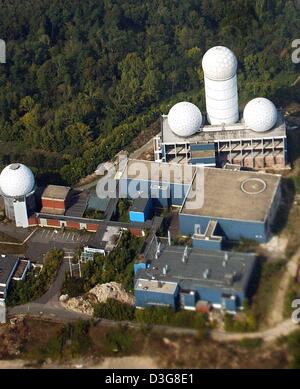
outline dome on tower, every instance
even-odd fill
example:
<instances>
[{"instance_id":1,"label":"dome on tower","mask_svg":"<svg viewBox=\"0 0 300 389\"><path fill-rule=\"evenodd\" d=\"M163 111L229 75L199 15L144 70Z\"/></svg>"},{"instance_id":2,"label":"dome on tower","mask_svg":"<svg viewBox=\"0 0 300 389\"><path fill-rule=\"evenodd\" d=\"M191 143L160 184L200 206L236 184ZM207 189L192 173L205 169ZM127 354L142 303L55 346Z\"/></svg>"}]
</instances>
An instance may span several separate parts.
<instances>
[{"instance_id":1,"label":"dome on tower","mask_svg":"<svg viewBox=\"0 0 300 389\"><path fill-rule=\"evenodd\" d=\"M237 60L235 54L229 49L223 46L216 46L209 49L204 55L202 61L202 66L204 73L205 77L216 81L220 80L221 81L227 80L231 78L236 74L237 68Z\"/></svg>"},{"instance_id":2,"label":"dome on tower","mask_svg":"<svg viewBox=\"0 0 300 389\"><path fill-rule=\"evenodd\" d=\"M28 194L33 190L35 185L35 181L34 176L31 170L26 166L22 164L18 163L14 163L5 167L2 171L0 175L0 187L1 191L4 196L13 197L19 197L24 196Z\"/></svg>"},{"instance_id":3,"label":"dome on tower","mask_svg":"<svg viewBox=\"0 0 300 389\"><path fill-rule=\"evenodd\" d=\"M168 123L171 129L175 134L179 136L186 137L190 136L196 133L200 128L202 124L202 115L200 109L195 105L189 102L179 102L172 107L169 112L168 117Z\"/></svg>"},{"instance_id":4,"label":"dome on tower","mask_svg":"<svg viewBox=\"0 0 300 389\"><path fill-rule=\"evenodd\" d=\"M267 99L262 97L258 97L253 99L249 102L245 106L243 115L246 126L253 130L257 132L264 132L270 130L275 124L277 120L277 111L275 105L271 101Z\"/></svg>"}]
</instances>

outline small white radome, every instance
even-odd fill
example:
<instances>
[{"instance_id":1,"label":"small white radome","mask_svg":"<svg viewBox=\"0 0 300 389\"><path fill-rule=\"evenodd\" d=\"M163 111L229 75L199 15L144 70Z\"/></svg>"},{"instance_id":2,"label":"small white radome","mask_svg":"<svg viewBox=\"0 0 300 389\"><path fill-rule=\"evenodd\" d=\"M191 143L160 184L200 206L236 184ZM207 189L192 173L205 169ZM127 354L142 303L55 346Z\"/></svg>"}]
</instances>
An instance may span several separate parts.
<instances>
[{"instance_id":1,"label":"small white radome","mask_svg":"<svg viewBox=\"0 0 300 389\"><path fill-rule=\"evenodd\" d=\"M229 49L223 46L215 46L208 50L204 55L202 61L202 66L205 76L206 77L212 80L219 81L217 80L223 81L227 80L231 78L236 74L237 68L237 60L235 54Z\"/></svg>"},{"instance_id":2,"label":"small white radome","mask_svg":"<svg viewBox=\"0 0 300 389\"><path fill-rule=\"evenodd\" d=\"M262 97L257 97L259 98L255 98L246 104L243 115L246 126L253 130L257 132L264 132L269 130L276 124L278 114L275 105L271 101L267 99Z\"/></svg>"},{"instance_id":3,"label":"small white radome","mask_svg":"<svg viewBox=\"0 0 300 389\"><path fill-rule=\"evenodd\" d=\"M35 185L35 181L34 176L31 170L26 166L22 164L18 163L14 163L5 167L2 171L0 175L0 188L3 195L11 197L18 197L23 196L29 194L33 190Z\"/></svg>"},{"instance_id":4,"label":"small white radome","mask_svg":"<svg viewBox=\"0 0 300 389\"><path fill-rule=\"evenodd\" d=\"M175 134L179 136L186 137L190 136L196 133L200 128L202 124L202 115L200 109L195 105L189 102L179 102L172 107L169 112L168 117L168 123L171 129Z\"/></svg>"}]
</instances>

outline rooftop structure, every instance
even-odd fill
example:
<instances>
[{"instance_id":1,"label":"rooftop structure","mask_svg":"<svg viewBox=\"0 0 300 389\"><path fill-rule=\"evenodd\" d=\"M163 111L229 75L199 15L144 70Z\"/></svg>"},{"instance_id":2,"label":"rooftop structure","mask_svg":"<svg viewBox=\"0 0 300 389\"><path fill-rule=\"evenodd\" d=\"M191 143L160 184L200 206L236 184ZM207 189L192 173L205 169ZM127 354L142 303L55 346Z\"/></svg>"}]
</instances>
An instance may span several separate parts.
<instances>
[{"instance_id":1,"label":"rooftop structure","mask_svg":"<svg viewBox=\"0 0 300 389\"><path fill-rule=\"evenodd\" d=\"M269 100L265 98L259 97L261 98L256 98L248 102L244 110L244 117L245 125L249 128L255 131L260 132L264 132L269 130L273 128L277 121L277 111L275 105Z\"/></svg>"},{"instance_id":2,"label":"rooftop structure","mask_svg":"<svg viewBox=\"0 0 300 389\"><path fill-rule=\"evenodd\" d=\"M183 246L163 246L157 258L152 258L150 268L143 270L139 270L137 277L145 276L145 279L152 279L153 276L156 280L164 279L163 280L179 283L182 289L187 290L193 290L194 285L200 281L202 286L232 289L239 291L247 289L249 281L256 259L255 254L219 251L205 251L193 248L187 249ZM186 249L186 258L183 256Z\"/></svg>"},{"instance_id":3,"label":"rooftop structure","mask_svg":"<svg viewBox=\"0 0 300 389\"><path fill-rule=\"evenodd\" d=\"M3 196L12 197L22 197L27 195L33 191L35 184L34 176L31 170L26 166L22 164L18 163L14 163L5 167L2 171L0 175L0 188Z\"/></svg>"},{"instance_id":4,"label":"rooftop structure","mask_svg":"<svg viewBox=\"0 0 300 389\"><path fill-rule=\"evenodd\" d=\"M243 122L226 125L204 125L202 131L188 137L179 137L170 129L167 118L163 116L162 120L161 133L154 138L154 157L157 162L189 163L193 164L201 162L193 155L197 149L209 151L215 155L215 166L222 167L225 163L238 164L243 167L258 169L269 168L282 168L286 166L287 162L287 151L286 128L285 122L281 113L277 111L277 119L275 125L267 131L261 132L255 131ZM202 162L205 164L211 166L211 159L206 160L204 155Z\"/></svg>"},{"instance_id":5,"label":"rooftop structure","mask_svg":"<svg viewBox=\"0 0 300 389\"><path fill-rule=\"evenodd\" d=\"M237 122L239 118L238 104L237 81L236 73L237 69L237 60L233 52L229 49L223 46L217 46L208 50L205 54L202 61L202 65L204 76L206 103L207 119L209 123L213 125L224 124L231 124Z\"/></svg>"},{"instance_id":6,"label":"rooftop structure","mask_svg":"<svg viewBox=\"0 0 300 389\"><path fill-rule=\"evenodd\" d=\"M171 294L175 293L177 286L177 282L171 282L161 281L149 279L144 279L140 278L136 280L135 286L135 290L140 291L149 291L162 293Z\"/></svg>"},{"instance_id":7,"label":"rooftop structure","mask_svg":"<svg viewBox=\"0 0 300 389\"><path fill-rule=\"evenodd\" d=\"M162 246L158 255L147 259L151 263L145 268L138 268L135 277L135 293L138 307L144 307L150 305L167 305L195 309L199 301L205 301L218 308L223 308L235 312L242 304L245 298L249 296L249 289L256 264L255 254L215 251L206 251L180 246Z\"/></svg>"},{"instance_id":8,"label":"rooftop structure","mask_svg":"<svg viewBox=\"0 0 300 389\"><path fill-rule=\"evenodd\" d=\"M0 192L4 200L6 218L16 221L16 226L25 228L28 227L28 218L35 207L35 180L32 171L25 165L18 163L14 163L5 167L0 174Z\"/></svg>"},{"instance_id":9,"label":"rooftop structure","mask_svg":"<svg viewBox=\"0 0 300 389\"><path fill-rule=\"evenodd\" d=\"M170 110L168 116L168 122L171 129L176 135L181 136L190 136L199 131L202 124L202 115L198 107L193 104L189 102L181 102L174 105Z\"/></svg>"},{"instance_id":10,"label":"rooftop structure","mask_svg":"<svg viewBox=\"0 0 300 389\"><path fill-rule=\"evenodd\" d=\"M47 199L51 199L57 200L55 199L62 200L66 200L67 197L71 188L70 187L55 185L53 185L52 184L47 186L42 195L42 198Z\"/></svg>"},{"instance_id":11,"label":"rooftop structure","mask_svg":"<svg viewBox=\"0 0 300 389\"><path fill-rule=\"evenodd\" d=\"M231 78L236 74L237 68L237 60L233 52L229 49L223 46L216 46L211 48L207 51L203 57L202 63L202 67L205 74L209 79L217 81L223 81L227 80Z\"/></svg>"}]
</instances>

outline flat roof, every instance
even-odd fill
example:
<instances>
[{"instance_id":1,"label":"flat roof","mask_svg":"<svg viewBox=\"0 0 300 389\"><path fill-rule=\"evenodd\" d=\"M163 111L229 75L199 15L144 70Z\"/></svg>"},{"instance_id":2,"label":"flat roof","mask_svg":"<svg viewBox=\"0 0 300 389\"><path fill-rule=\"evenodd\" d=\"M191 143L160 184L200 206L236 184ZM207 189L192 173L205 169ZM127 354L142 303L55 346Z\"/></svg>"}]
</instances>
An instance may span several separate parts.
<instances>
[{"instance_id":1,"label":"flat roof","mask_svg":"<svg viewBox=\"0 0 300 389\"><path fill-rule=\"evenodd\" d=\"M130 211L133 212L144 212L145 209L149 201L149 198L139 197L135 199L134 198L132 206L130 207Z\"/></svg>"},{"instance_id":2,"label":"flat roof","mask_svg":"<svg viewBox=\"0 0 300 389\"><path fill-rule=\"evenodd\" d=\"M42 198L52 199L65 200L71 188L66 186L53 185L51 184L47 186L42 194Z\"/></svg>"},{"instance_id":3,"label":"flat roof","mask_svg":"<svg viewBox=\"0 0 300 389\"><path fill-rule=\"evenodd\" d=\"M195 165L181 165L173 163L158 162L142 160L132 159L128 159L127 163L124 169L120 175L117 174L120 179L127 179L125 178L157 182L161 182L183 184L190 184L196 169Z\"/></svg>"},{"instance_id":4,"label":"flat roof","mask_svg":"<svg viewBox=\"0 0 300 389\"><path fill-rule=\"evenodd\" d=\"M280 184L281 176L267 173L247 171L242 170L238 171L223 169L206 167L197 170L197 174L204 174L202 197L203 195L203 200L202 204L194 200L196 191L198 194L197 184L198 180L195 178L181 209L181 214L186 214L210 217L218 219L219 218L239 220L264 222L268 214L274 198Z\"/></svg>"},{"instance_id":5,"label":"flat roof","mask_svg":"<svg viewBox=\"0 0 300 389\"><path fill-rule=\"evenodd\" d=\"M13 278L19 279L23 278L24 275L29 263L29 261L24 259L20 259L20 260L14 273Z\"/></svg>"},{"instance_id":6,"label":"flat roof","mask_svg":"<svg viewBox=\"0 0 300 389\"><path fill-rule=\"evenodd\" d=\"M135 283L135 290L142 291L148 291L167 294L174 294L178 285L177 283L171 282L162 281L145 279L141 278L138 278Z\"/></svg>"},{"instance_id":7,"label":"flat roof","mask_svg":"<svg viewBox=\"0 0 300 389\"><path fill-rule=\"evenodd\" d=\"M7 255L3 257L1 255L0 258L0 284L7 284L19 260L18 257L8 256Z\"/></svg>"},{"instance_id":8,"label":"flat roof","mask_svg":"<svg viewBox=\"0 0 300 389\"><path fill-rule=\"evenodd\" d=\"M70 197L69 195L67 207L65 214L66 216L77 217L83 217L85 211L87 207L88 199L88 192L84 190L83 191L72 189L70 192Z\"/></svg>"},{"instance_id":9,"label":"flat roof","mask_svg":"<svg viewBox=\"0 0 300 389\"><path fill-rule=\"evenodd\" d=\"M223 127L220 125L205 125L202 130L191 136L187 137L181 137L173 133L168 124L167 115L162 116L162 131L161 135L162 139L162 143L195 143L209 141L215 141L232 140L230 139L239 140L268 138L279 137L286 137L286 127L283 115L278 110L278 118L274 128L266 132L256 132L246 127L244 123L241 122L230 125L226 125Z\"/></svg>"},{"instance_id":10,"label":"flat roof","mask_svg":"<svg viewBox=\"0 0 300 389\"><path fill-rule=\"evenodd\" d=\"M182 289L189 290L194 290L199 286L204 286L240 291L245 291L248 285L255 266L256 260L255 254L219 251L210 251L191 248L187 248L187 258L183 263L184 246L168 246L162 246L158 258L152 258L150 268L146 269L139 269L136 274L136 278L142 278L150 280L154 277L159 280L178 283ZM163 273L163 269L167 267L166 274Z\"/></svg>"}]
</instances>

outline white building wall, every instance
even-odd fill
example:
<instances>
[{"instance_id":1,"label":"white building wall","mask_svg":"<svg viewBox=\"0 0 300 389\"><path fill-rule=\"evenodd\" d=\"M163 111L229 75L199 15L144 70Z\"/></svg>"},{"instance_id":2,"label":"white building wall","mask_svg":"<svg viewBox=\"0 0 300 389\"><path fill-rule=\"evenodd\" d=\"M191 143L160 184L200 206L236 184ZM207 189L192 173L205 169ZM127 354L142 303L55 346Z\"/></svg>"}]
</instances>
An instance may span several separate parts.
<instances>
[{"instance_id":1,"label":"white building wall","mask_svg":"<svg viewBox=\"0 0 300 389\"><path fill-rule=\"evenodd\" d=\"M22 201L15 200L13 204L15 217L16 226L19 227L27 228L29 226L28 219L27 208L25 199Z\"/></svg>"},{"instance_id":2,"label":"white building wall","mask_svg":"<svg viewBox=\"0 0 300 389\"><path fill-rule=\"evenodd\" d=\"M223 81L217 81L204 77L205 86L206 104L207 118L209 123L213 125L230 124L236 123L239 120L238 103L237 78L235 74L231 79Z\"/></svg>"}]
</instances>

